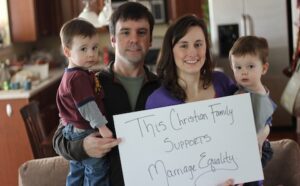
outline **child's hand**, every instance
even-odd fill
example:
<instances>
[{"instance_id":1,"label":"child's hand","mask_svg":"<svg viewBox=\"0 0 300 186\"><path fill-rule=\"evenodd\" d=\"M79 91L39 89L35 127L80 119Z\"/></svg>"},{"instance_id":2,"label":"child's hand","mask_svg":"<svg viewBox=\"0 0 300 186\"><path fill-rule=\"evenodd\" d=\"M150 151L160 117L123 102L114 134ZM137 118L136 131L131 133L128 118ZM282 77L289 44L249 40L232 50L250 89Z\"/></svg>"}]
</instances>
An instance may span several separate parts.
<instances>
[{"instance_id":1,"label":"child's hand","mask_svg":"<svg viewBox=\"0 0 300 186\"><path fill-rule=\"evenodd\" d=\"M99 129L99 132L103 138L112 138L113 135L109 128L108 129L106 125L103 125L97 129Z\"/></svg>"},{"instance_id":2,"label":"child's hand","mask_svg":"<svg viewBox=\"0 0 300 186\"><path fill-rule=\"evenodd\" d=\"M260 154L261 158L262 156L262 147L264 142L267 138L270 132L270 128L269 125L266 125L265 127L258 132L257 137L258 143Z\"/></svg>"},{"instance_id":3,"label":"child's hand","mask_svg":"<svg viewBox=\"0 0 300 186\"><path fill-rule=\"evenodd\" d=\"M259 147L260 157L262 157L262 149L263 143L260 143L259 141L258 145Z\"/></svg>"}]
</instances>

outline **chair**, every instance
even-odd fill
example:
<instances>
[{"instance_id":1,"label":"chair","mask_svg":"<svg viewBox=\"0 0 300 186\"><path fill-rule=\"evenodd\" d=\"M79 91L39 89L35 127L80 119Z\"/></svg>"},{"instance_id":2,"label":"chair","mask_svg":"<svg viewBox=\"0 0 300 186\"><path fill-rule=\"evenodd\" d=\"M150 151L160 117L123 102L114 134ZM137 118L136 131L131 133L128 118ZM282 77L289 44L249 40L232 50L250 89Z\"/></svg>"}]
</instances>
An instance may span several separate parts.
<instances>
[{"instance_id":1,"label":"chair","mask_svg":"<svg viewBox=\"0 0 300 186\"><path fill-rule=\"evenodd\" d=\"M264 182L264 186L300 186L300 150L299 146L295 141L288 139L284 139L276 141L271 141L271 145L273 149L274 153L273 157L267 165L264 170L265 181ZM21 165L19 169L19 186L30 186L34 185L43 186L53 186L51 185L60 186L64 186L68 172L69 168L68 161L61 156L46 158L30 160Z\"/></svg>"},{"instance_id":2,"label":"chair","mask_svg":"<svg viewBox=\"0 0 300 186\"><path fill-rule=\"evenodd\" d=\"M29 160L25 162L19 167L18 174L18 186L65 186L66 184L66 178L68 174L69 170L69 161L65 159L61 156L54 156L56 157L52 157L30 160Z\"/></svg>"},{"instance_id":3,"label":"chair","mask_svg":"<svg viewBox=\"0 0 300 186\"><path fill-rule=\"evenodd\" d=\"M31 146L33 152L34 158L41 158L55 156L57 155L53 149L52 144L52 139L54 132L54 131L50 133L50 134L46 132L44 124L42 121L39 110L38 103L37 101L31 101L29 104L21 108L20 111L21 114L25 123L26 128L28 136Z\"/></svg>"},{"instance_id":4,"label":"chair","mask_svg":"<svg viewBox=\"0 0 300 186\"><path fill-rule=\"evenodd\" d=\"M265 177L264 186L300 186L300 151L299 144L293 140L289 139L282 139L284 140L275 141L271 142L271 146L274 152L273 157L264 169L264 175Z\"/></svg>"}]
</instances>

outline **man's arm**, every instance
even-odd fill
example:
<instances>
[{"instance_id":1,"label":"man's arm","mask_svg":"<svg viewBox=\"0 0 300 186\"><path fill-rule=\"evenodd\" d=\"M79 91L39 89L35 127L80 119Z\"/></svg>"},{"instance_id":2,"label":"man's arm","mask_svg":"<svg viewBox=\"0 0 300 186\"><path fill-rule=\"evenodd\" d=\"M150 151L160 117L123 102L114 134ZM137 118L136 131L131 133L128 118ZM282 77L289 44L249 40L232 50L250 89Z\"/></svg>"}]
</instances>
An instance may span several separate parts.
<instances>
[{"instance_id":1,"label":"man's arm","mask_svg":"<svg viewBox=\"0 0 300 186\"><path fill-rule=\"evenodd\" d=\"M53 147L57 154L58 154L69 160L75 160L79 161L84 159L89 158L83 147L83 139L80 140L70 141L64 138L62 131L64 126L60 123L53 137Z\"/></svg>"},{"instance_id":2,"label":"man's arm","mask_svg":"<svg viewBox=\"0 0 300 186\"><path fill-rule=\"evenodd\" d=\"M101 138L99 133L93 133L83 139L79 140L70 141L64 138L62 132L62 130L64 126L60 123L54 135L53 140L53 146L56 153L60 155L69 160L75 160L79 161L92 157L98 158L102 157L106 154L114 147L118 145L121 141L121 139L109 138Z\"/></svg>"}]
</instances>

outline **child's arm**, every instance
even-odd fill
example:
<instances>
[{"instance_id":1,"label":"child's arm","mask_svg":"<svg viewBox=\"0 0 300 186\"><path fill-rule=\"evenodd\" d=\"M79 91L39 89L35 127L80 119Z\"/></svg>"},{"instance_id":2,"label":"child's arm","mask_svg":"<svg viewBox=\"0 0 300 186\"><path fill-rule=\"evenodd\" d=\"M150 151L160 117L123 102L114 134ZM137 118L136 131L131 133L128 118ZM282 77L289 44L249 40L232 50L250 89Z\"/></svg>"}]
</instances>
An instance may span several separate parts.
<instances>
[{"instance_id":1,"label":"child's arm","mask_svg":"<svg viewBox=\"0 0 300 186\"><path fill-rule=\"evenodd\" d=\"M262 147L264 142L267 138L270 132L270 127L269 125L265 125L265 127L258 132L257 135L258 142L260 153L261 157L262 155Z\"/></svg>"},{"instance_id":2,"label":"child's arm","mask_svg":"<svg viewBox=\"0 0 300 186\"><path fill-rule=\"evenodd\" d=\"M105 125L101 125L103 126L98 127L99 132L103 138L112 138L113 137L112 133L109 128Z\"/></svg>"},{"instance_id":3,"label":"child's arm","mask_svg":"<svg viewBox=\"0 0 300 186\"><path fill-rule=\"evenodd\" d=\"M100 133L102 137L112 137L112 132L106 127L107 121L104 115L102 114L95 101L91 101L87 103L78 108L79 111L83 118L89 122L91 127L94 128L98 128Z\"/></svg>"}]
</instances>

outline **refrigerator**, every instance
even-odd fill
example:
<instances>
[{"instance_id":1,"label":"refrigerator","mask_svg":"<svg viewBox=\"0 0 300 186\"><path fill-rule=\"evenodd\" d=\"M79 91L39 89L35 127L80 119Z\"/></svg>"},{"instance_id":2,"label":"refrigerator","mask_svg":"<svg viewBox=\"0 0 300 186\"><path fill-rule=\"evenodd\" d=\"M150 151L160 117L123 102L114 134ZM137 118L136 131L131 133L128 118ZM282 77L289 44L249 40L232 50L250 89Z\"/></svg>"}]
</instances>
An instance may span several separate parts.
<instances>
[{"instance_id":1,"label":"refrigerator","mask_svg":"<svg viewBox=\"0 0 300 186\"><path fill-rule=\"evenodd\" d=\"M228 53L233 43L238 37L248 35L254 35L263 37L267 39L270 48L269 57L270 68L267 74L263 76L263 82L270 91L270 96L278 106L273 116L273 127L294 127L295 124L292 117L280 104L280 98L289 78L281 72L290 64L293 49L292 26L290 17L291 4L290 0L208 0L209 6L209 20L212 49L212 55L218 66L233 78L233 77L228 58Z\"/></svg>"}]
</instances>

